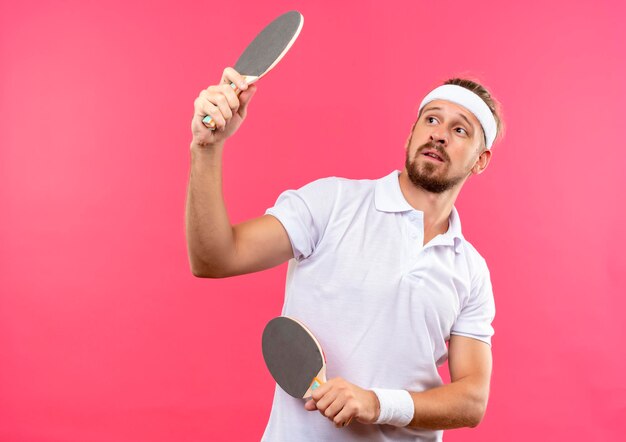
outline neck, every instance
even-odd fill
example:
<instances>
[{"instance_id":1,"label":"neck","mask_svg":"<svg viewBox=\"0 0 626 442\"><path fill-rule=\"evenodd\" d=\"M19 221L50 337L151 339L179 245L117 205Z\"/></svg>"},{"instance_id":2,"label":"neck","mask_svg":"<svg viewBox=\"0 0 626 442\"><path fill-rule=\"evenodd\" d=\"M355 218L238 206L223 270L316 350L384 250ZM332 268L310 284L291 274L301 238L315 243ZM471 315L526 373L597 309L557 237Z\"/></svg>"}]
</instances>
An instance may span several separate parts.
<instances>
[{"instance_id":1,"label":"neck","mask_svg":"<svg viewBox=\"0 0 626 442\"><path fill-rule=\"evenodd\" d=\"M446 232L449 226L449 217L463 183L461 183L453 188L440 194L434 194L414 185L409 178L405 168L399 176L399 184L403 195L407 202L415 209L424 212L424 244L426 244L435 237Z\"/></svg>"}]
</instances>

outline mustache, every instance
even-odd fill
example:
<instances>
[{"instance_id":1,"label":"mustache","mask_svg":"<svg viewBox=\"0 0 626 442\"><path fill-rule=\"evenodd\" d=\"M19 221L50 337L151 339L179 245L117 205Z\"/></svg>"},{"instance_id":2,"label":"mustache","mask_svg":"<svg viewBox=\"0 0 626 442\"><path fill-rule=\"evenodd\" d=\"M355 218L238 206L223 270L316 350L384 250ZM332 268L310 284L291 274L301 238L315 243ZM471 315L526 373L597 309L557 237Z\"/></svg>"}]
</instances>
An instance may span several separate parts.
<instances>
[{"instance_id":1,"label":"mustache","mask_svg":"<svg viewBox=\"0 0 626 442\"><path fill-rule=\"evenodd\" d=\"M438 155L445 161L449 161L449 157L444 149L429 141L421 146L419 148L416 153L416 156L420 154L424 151L429 149L437 151Z\"/></svg>"}]
</instances>

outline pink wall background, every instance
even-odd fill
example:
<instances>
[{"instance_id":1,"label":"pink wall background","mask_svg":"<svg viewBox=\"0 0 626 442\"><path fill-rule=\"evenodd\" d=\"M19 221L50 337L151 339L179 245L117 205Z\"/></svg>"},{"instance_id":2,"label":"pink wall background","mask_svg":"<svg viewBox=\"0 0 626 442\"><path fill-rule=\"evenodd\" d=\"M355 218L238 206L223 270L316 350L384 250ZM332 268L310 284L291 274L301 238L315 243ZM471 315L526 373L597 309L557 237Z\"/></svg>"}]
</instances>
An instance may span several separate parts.
<instances>
[{"instance_id":1,"label":"pink wall background","mask_svg":"<svg viewBox=\"0 0 626 442\"><path fill-rule=\"evenodd\" d=\"M229 143L224 164L226 199L233 223L262 214L281 192L325 175L375 179L403 165L403 146L422 96L446 77L467 72L481 79L503 103L508 132L486 173L468 183L458 202L465 233L490 264L497 306L492 393L487 414L480 427L446 432L446 441L621 440L626 429L626 360L624 356L626 275L624 115L626 55L623 2L603 0L506 2L502 1L306 2L94 1L2 2L0 6L0 438L2 442L259 440L268 416L274 387L259 350L262 327L281 309L286 267L227 280L196 280L189 271L184 232L184 205L189 166L190 119L196 94L214 82L264 24L285 10L298 9L306 16L302 35L280 66L261 82L245 125Z\"/></svg>"}]
</instances>

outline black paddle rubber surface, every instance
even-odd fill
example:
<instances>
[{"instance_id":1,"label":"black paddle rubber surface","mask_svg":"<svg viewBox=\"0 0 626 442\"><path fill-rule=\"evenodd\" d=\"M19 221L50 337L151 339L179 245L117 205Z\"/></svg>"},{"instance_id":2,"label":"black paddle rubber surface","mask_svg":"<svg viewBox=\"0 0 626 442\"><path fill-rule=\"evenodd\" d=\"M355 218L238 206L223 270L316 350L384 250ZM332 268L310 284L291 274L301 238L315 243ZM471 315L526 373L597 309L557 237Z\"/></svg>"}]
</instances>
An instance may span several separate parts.
<instances>
[{"instance_id":1,"label":"black paddle rubber surface","mask_svg":"<svg viewBox=\"0 0 626 442\"><path fill-rule=\"evenodd\" d=\"M234 67L235 70L242 75L257 76L264 74L267 70L281 55L291 42L299 27L302 20L302 15L296 11L290 11L278 17L263 29L248 46L239 58Z\"/></svg>"},{"instance_id":2,"label":"black paddle rubber surface","mask_svg":"<svg viewBox=\"0 0 626 442\"><path fill-rule=\"evenodd\" d=\"M288 394L297 398L303 398L314 378L322 368L324 362L321 350L311 335L297 322L287 317L282 316L273 319L266 325L262 338L262 351L268 369L279 386Z\"/></svg>"}]
</instances>

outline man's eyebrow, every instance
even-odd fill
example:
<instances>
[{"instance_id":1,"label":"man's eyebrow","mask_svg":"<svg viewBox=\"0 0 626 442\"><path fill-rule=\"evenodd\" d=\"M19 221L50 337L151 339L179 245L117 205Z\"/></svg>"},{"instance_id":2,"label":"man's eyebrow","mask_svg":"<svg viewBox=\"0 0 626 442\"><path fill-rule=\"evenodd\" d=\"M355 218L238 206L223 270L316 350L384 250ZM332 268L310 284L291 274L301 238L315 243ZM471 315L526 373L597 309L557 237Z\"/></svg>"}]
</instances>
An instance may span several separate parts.
<instances>
[{"instance_id":1,"label":"man's eyebrow","mask_svg":"<svg viewBox=\"0 0 626 442\"><path fill-rule=\"evenodd\" d=\"M473 130L475 130L475 128L474 126L469 120L466 116L461 113L457 113L458 116L462 117ZM427 112L433 110L442 110L442 108L436 106L432 106L432 107L425 108L424 107L423 112Z\"/></svg>"}]
</instances>

